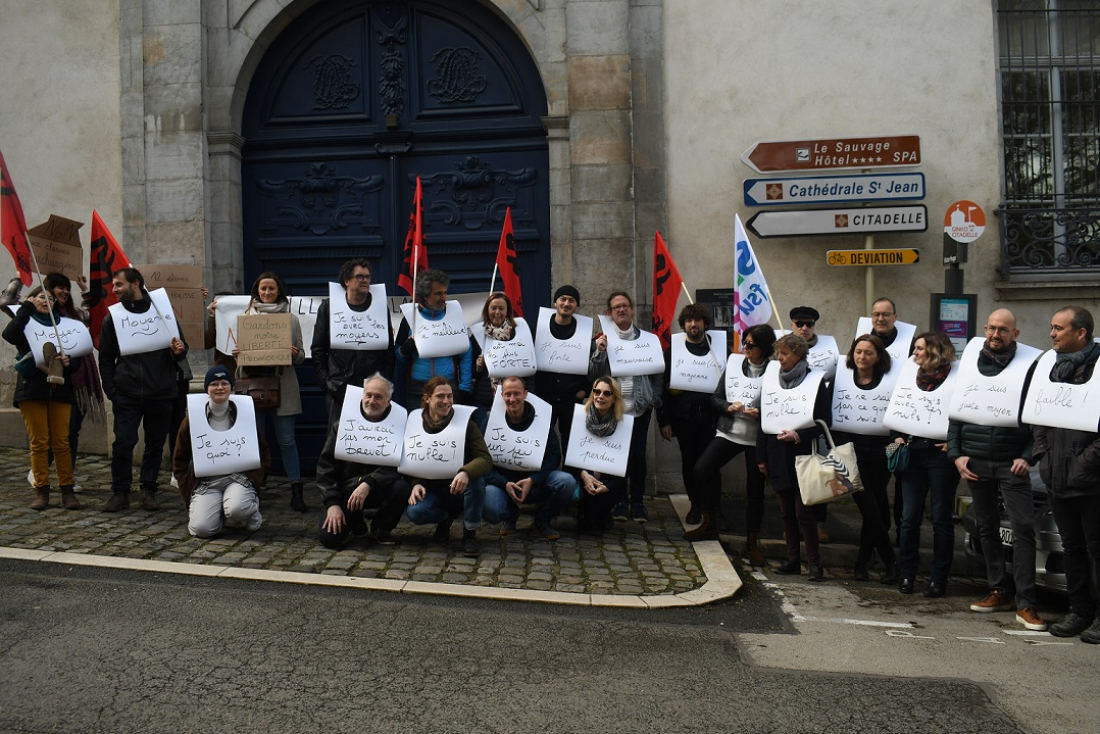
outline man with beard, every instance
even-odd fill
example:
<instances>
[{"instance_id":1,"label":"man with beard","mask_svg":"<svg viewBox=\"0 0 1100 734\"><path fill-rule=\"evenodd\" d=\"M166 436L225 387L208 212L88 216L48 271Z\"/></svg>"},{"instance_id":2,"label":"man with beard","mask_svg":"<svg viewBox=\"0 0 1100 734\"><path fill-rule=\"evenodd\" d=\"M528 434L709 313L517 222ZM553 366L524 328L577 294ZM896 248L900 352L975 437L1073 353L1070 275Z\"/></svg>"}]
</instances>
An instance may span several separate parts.
<instances>
[{"instance_id":1,"label":"man with beard","mask_svg":"<svg viewBox=\"0 0 1100 734\"><path fill-rule=\"evenodd\" d=\"M1018 405L1014 425L992 425L988 419L980 422L957 420L955 410L949 425L947 451L963 479L967 480L973 500L972 510L977 519L986 568L989 594L969 606L972 612L987 613L1017 609L1016 620L1030 630L1043 631L1048 627L1036 612L1035 562L1036 558L1035 517L1029 474L1033 444L1030 427L1020 425ZM985 342L971 342L963 356L962 365L968 365L977 349L977 371L988 380L983 389L999 388L994 393L1023 397L1038 351L1016 343L1019 333L1014 315L1007 309L998 309L989 316L984 328ZM1009 515L1013 533L1013 559L1011 577L1006 572L1001 537L998 499L1002 500ZM970 379L958 378L969 385L982 385L975 374Z\"/></svg>"},{"instance_id":2,"label":"man with beard","mask_svg":"<svg viewBox=\"0 0 1100 734\"><path fill-rule=\"evenodd\" d=\"M589 386L586 374L558 372L540 367L536 375L534 391L541 398L551 404L553 412L553 425L556 425L560 434L562 448L568 444L574 407L586 398ZM577 338L578 319L573 316L579 307L580 297L578 289L571 285L564 285L555 290L553 303L554 313L547 324L537 323L537 341L546 339L548 335L564 343ZM586 357L591 334L591 322L585 319L590 333L582 334Z\"/></svg>"}]
</instances>

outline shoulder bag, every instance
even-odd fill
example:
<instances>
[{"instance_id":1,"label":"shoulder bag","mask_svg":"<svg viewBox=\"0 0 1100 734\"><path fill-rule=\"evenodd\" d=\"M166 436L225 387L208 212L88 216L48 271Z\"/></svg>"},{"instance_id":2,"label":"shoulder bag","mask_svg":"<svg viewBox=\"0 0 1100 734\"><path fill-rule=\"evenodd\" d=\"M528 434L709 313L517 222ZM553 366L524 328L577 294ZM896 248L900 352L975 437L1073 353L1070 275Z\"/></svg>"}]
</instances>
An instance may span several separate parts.
<instances>
[{"instance_id":1,"label":"shoulder bag","mask_svg":"<svg viewBox=\"0 0 1100 734\"><path fill-rule=\"evenodd\" d=\"M816 421L823 429L829 450L825 455L818 453L816 440L809 455L795 457L796 474L803 504L809 506L831 502L842 499L863 489L856 460L854 445L850 443L836 446L829 430L824 421Z\"/></svg>"}]
</instances>

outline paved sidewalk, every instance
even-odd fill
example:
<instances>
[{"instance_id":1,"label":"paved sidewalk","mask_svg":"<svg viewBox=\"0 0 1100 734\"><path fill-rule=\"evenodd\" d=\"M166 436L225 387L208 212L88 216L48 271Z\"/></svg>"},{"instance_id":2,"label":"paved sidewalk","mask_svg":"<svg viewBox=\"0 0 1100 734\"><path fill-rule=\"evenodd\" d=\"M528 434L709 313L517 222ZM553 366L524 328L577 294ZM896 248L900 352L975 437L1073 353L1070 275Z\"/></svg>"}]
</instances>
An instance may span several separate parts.
<instances>
[{"instance_id":1,"label":"paved sidewalk","mask_svg":"<svg viewBox=\"0 0 1100 734\"><path fill-rule=\"evenodd\" d=\"M501 597L501 593L477 594L476 589L538 592L521 597L568 603L613 604L628 606L687 606L733 595L741 583L717 541L694 545L681 539L683 527L670 499L664 497L647 499L652 521L643 525L632 522L619 523L603 537L577 536L575 519L563 515L556 524L563 537L551 543L526 530L532 517L522 515L517 534L501 539L496 527L484 525L479 534L483 550L479 559L464 558L460 552L456 528L447 547L430 542L433 526L416 527L403 520L395 534L401 541L398 546L377 546L367 539L353 539L343 551L327 550L314 539L323 510L315 490L307 484L308 513L303 515L289 509L289 487L284 478L273 477L260 495L263 527L252 534L242 528L228 529L216 540L193 539L186 530L187 513L181 497L169 485L169 473L162 472L161 512L143 511L134 492L131 509L110 515L99 511L109 494L109 462L101 455L81 455L76 471L83 511L65 511L55 490L49 510L37 512L27 507L35 494L26 479L29 463L26 450L0 448L0 546L9 556L108 565L125 558L152 562L151 569L173 570L162 562L271 573L265 577L308 583L332 583L338 578L363 581L374 579L388 583L351 585L397 590ZM181 571L217 575L199 569ZM74 557L78 554L89 556L86 562Z\"/></svg>"}]
</instances>

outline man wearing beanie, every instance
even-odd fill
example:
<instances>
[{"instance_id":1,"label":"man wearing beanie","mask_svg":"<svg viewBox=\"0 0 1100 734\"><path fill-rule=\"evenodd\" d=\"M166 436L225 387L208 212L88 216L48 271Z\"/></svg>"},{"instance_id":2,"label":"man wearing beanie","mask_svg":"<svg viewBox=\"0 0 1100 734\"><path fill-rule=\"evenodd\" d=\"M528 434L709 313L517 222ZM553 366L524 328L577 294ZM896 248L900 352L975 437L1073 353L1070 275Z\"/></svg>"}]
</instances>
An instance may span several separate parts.
<instances>
[{"instance_id":1,"label":"man wearing beanie","mask_svg":"<svg viewBox=\"0 0 1100 734\"><path fill-rule=\"evenodd\" d=\"M224 366L216 365L208 370L203 383L208 398L204 401L198 396L189 396L189 410L177 434L173 459L173 474L177 481L181 497L188 508L188 531L194 537L209 538L219 534L227 522L244 527L251 531L259 529L262 523L257 490L270 463L270 456L266 442L258 430L251 398L244 396L232 396L233 374ZM254 451L254 461L241 461L234 471L224 474L214 474L210 469L213 462L221 466L226 459L210 459L209 453L223 451L227 442L237 450L228 452L231 456L249 456L249 443ZM197 469L193 447L202 445L210 446L199 451L206 452L204 465ZM196 410L201 410L203 415L195 416Z\"/></svg>"},{"instance_id":2,"label":"man wearing beanie","mask_svg":"<svg viewBox=\"0 0 1100 734\"><path fill-rule=\"evenodd\" d=\"M552 422L558 425L562 448L568 444L574 406L586 398L589 386L586 375L555 373L540 368L536 375L534 393L552 405ZM555 290L553 304L555 313L550 317L547 324L537 324L538 332L547 328L555 339L568 340L576 336L578 321L573 317L580 304L580 295L578 289L572 285L564 285ZM591 339L591 334L584 334L585 342Z\"/></svg>"}]
</instances>

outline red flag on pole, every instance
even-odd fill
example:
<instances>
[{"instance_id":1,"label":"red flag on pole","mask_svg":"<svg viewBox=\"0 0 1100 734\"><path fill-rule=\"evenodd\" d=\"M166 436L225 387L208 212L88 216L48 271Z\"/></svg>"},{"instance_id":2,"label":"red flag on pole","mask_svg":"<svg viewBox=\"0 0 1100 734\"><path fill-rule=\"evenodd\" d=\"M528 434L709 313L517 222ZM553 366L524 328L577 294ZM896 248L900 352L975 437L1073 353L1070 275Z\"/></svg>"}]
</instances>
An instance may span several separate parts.
<instances>
[{"instance_id":1,"label":"red flag on pole","mask_svg":"<svg viewBox=\"0 0 1100 734\"><path fill-rule=\"evenodd\" d=\"M398 278L398 286L415 299L414 291L416 275L423 271L428 269L427 254L423 239L422 218L422 189L420 177L417 175L413 207L410 217L409 225L403 251L403 266Z\"/></svg>"},{"instance_id":2,"label":"red flag on pole","mask_svg":"<svg viewBox=\"0 0 1100 734\"><path fill-rule=\"evenodd\" d=\"M657 232L655 238L653 278L653 331L660 338L663 348L668 349L671 344L671 327L676 318L676 307L683 281L667 248L659 232Z\"/></svg>"},{"instance_id":3,"label":"red flag on pole","mask_svg":"<svg viewBox=\"0 0 1100 734\"><path fill-rule=\"evenodd\" d=\"M496 259L496 263L502 280L504 292L512 302L516 317L523 317L522 295L519 276L516 270L517 252L515 247L514 232L510 211L510 207L507 208Z\"/></svg>"},{"instance_id":4,"label":"red flag on pole","mask_svg":"<svg viewBox=\"0 0 1100 734\"><path fill-rule=\"evenodd\" d=\"M108 312L108 307L118 301L111 288L113 272L130 266L130 261L122 249L109 231L98 213L93 209L91 232L92 242L90 252L89 285L89 307L91 321L89 327L94 345L98 348L102 323Z\"/></svg>"},{"instance_id":5,"label":"red flag on pole","mask_svg":"<svg viewBox=\"0 0 1100 734\"><path fill-rule=\"evenodd\" d=\"M0 232L4 245L12 255L19 275L24 286L30 286L34 282L31 262L31 255L26 233L27 228L23 211L1 151L0 153Z\"/></svg>"}]
</instances>

